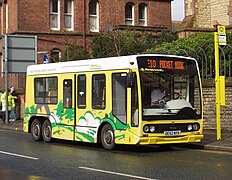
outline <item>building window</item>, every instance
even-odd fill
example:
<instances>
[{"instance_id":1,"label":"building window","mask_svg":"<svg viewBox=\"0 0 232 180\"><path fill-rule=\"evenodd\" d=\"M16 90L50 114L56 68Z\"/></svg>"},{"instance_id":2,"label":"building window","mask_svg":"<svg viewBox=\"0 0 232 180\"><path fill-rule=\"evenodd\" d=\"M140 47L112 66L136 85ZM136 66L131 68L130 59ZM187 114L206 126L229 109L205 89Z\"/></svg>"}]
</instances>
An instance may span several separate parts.
<instances>
[{"instance_id":1,"label":"building window","mask_svg":"<svg viewBox=\"0 0 232 180\"><path fill-rule=\"evenodd\" d=\"M65 29L71 31L73 31L73 23L74 25L73 20L74 22L73 17L73 0L65 0L64 3L64 9L65 25Z\"/></svg>"},{"instance_id":2,"label":"building window","mask_svg":"<svg viewBox=\"0 0 232 180\"><path fill-rule=\"evenodd\" d=\"M139 25L142 26L147 26L147 6L144 4L140 4L139 7Z\"/></svg>"},{"instance_id":3,"label":"building window","mask_svg":"<svg viewBox=\"0 0 232 180\"><path fill-rule=\"evenodd\" d=\"M134 4L132 3L127 3L125 7L125 24L128 25L134 25Z\"/></svg>"},{"instance_id":4,"label":"building window","mask_svg":"<svg viewBox=\"0 0 232 180\"><path fill-rule=\"evenodd\" d=\"M89 23L90 31L97 32L99 31L99 11L98 2L95 0L91 0L89 4Z\"/></svg>"},{"instance_id":5,"label":"building window","mask_svg":"<svg viewBox=\"0 0 232 180\"><path fill-rule=\"evenodd\" d=\"M59 62L61 58L61 51L58 49L53 49L51 52L50 60L48 61L53 62Z\"/></svg>"},{"instance_id":6,"label":"building window","mask_svg":"<svg viewBox=\"0 0 232 180\"><path fill-rule=\"evenodd\" d=\"M53 30L59 30L60 28L60 0L50 0L50 29Z\"/></svg>"}]
</instances>

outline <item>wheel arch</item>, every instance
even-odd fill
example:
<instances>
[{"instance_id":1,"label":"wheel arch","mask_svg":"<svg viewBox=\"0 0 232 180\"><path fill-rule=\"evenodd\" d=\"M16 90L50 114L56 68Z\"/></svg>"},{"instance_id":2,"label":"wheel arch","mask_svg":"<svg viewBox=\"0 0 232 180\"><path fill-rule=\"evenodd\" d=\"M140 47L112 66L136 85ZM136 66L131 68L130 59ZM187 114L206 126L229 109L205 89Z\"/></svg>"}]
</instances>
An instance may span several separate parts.
<instances>
[{"instance_id":1,"label":"wheel arch","mask_svg":"<svg viewBox=\"0 0 232 180\"><path fill-rule=\"evenodd\" d=\"M108 120L103 120L101 124L98 129L97 136L97 143L101 143L101 132L103 127L107 124L108 124L112 127L114 131L116 130L116 126L115 125L112 121L113 120L110 120L106 119Z\"/></svg>"}]
</instances>

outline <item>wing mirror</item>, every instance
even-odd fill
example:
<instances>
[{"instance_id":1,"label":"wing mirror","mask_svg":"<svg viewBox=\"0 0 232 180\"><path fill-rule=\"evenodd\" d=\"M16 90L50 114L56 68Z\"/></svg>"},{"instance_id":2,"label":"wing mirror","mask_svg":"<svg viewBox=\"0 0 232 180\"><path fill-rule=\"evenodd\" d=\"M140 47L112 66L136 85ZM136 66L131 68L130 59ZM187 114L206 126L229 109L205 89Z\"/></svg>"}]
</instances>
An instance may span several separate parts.
<instances>
[{"instance_id":1,"label":"wing mirror","mask_svg":"<svg viewBox=\"0 0 232 180\"><path fill-rule=\"evenodd\" d=\"M130 72L127 73L127 79L126 83L127 87L133 87L135 83L135 73L130 71Z\"/></svg>"}]
</instances>

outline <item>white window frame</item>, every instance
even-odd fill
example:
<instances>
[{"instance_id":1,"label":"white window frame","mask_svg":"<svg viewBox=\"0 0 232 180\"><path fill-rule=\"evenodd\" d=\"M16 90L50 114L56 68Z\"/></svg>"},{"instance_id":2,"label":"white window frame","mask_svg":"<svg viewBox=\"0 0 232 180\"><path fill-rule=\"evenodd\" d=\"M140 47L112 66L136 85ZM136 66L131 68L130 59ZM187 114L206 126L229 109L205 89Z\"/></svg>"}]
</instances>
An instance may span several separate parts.
<instances>
[{"instance_id":1,"label":"white window frame","mask_svg":"<svg viewBox=\"0 0 232 180\"><path fill-rule=\"evenodd\" d=\"M64 25L66 30L69 31L73 31L74 29L74 17L73 19L74 15L74 0L69 0L71 3L71 12L69 13L65 13L64 11ZM66 22L65 24L66 20L66 17L72 17L70 18L71 22L69 23L71 23L71 27L66 27ZM69 2L67 1L63 2L65 3Z\"/></svg>"},{"instance_id":2,"label":"white window frame","mask_svg":"<svg viewBox=\"0 0 232 180\"><path fill-rule=\"evenodd\" d=\"M53 12L52 6L53 8L53 1L55 0L50 0L50 29L53 30L60 30L60 0L57 0L57 11L59 12ZM52 27L52 19L51 21L52 17L57 17L57 27Z\"/></svg>"},{"instance_id":3,"label":"white window frame","mask_svg":"<svg viewBox=\"0 0 232 180\"><path fill-rule=\"evenodd\" d=\"M89 3L92 1L95 1L96 3L96 14L90 14L91 10L90 12L90 5L89 8L89 28L91 32L99 32L99 2L95 0L91 0ZM94 21L94 25L91 24L91 20L92 20Z\"/></svg>"},{"instance_id":4,"label":"white window frame","mask_svg":"<svg viewBox=\"0 0 232 180\"><path fill-rule=\"evenodd\" d=\"M139 4L139 22L139 26L147 26L147 5L145 4ZM141 19L140 16L140 11L141 9L140 8L143 8L144 12L144 19Z\"/></svg>"},{"instance_id":5,"label":"white window frame","mask_svg":"<svg viewBox=\"0 0 232 180\"><path fill-rule=\"evenodd\" d=\"M134 26L134 4L132 3L127 3L125 7L125 24L127 25ZM131 10L132 12L131 17L126 17L127 15L127 6L131 6Z\"/></svg>"}]
</instances>

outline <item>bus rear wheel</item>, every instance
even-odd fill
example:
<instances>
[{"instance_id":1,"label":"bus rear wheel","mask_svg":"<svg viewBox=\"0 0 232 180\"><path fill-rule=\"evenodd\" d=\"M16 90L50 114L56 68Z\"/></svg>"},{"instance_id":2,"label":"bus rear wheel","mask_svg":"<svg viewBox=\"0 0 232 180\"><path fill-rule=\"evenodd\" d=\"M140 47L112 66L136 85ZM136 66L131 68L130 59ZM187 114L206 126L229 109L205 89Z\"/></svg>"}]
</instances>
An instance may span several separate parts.
<instances>
[{"instance_id":1,"label":"bus rear wheel","mask_svg":"<svg viewBox=\"0 0 232 180\"><path fill-rule=\"evenodd\" d=\"M50 122L47 120L45 120L42 126L42 136L45 142L51 142L52 140L52 130Z\"/></svg>"},{"instance_id":2,"label":"bus rear wheel","mask_svg":"<svg viewBox=\"0 0 232 180\"><path fill-rule=\"evenodd\" d=\"M115 138L114 133L112 127L108 124L107 124L103 126L101 133L101 142L103 147L108 150L112 150L115 146Z\"/></svg>"},{"instance_id":3,"label":"bus rear wheel","mask_svg":"<svg viewBox=\"0 0 232 180\"><path fill-rule=\"evenodd\" d=\"M38 141L42 140L41 126L41 122L37 119L33 120L33 121L31 125L31 131L32 137L34 141Z\"/></svg>"}]
</instances>

